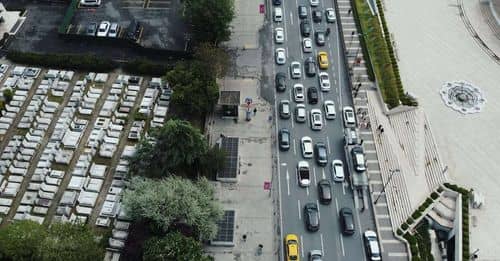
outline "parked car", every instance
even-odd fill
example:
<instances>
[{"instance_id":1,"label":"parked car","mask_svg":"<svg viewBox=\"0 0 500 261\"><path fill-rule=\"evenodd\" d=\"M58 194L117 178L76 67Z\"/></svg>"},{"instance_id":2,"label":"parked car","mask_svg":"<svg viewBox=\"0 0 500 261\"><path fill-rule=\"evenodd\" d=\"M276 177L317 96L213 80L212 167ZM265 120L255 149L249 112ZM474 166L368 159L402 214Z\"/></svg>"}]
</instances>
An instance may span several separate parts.
<instances>
[{"instance_id":1,"label":"parked car","mask_svg":"<svg viewBox=\"0 0 500 261\"><path fill-rule=\"evenodd\" d=\"M310 5L313 7L317 7L319 4L319 0L310 0Z\"/></svg>"},{"instance_id":2,"label":"parked car","mask_svg":"<svg viewBox=\"0 0 500 261\"><path fill-rule=\"evenodd\" d=\"M317 23L321 23L323 14L322 11L318 10L314 10L313 12L312 10L312 16L313 22Z\"/></svg>"},{"instance_id":3,"label":"parked car","mask_svg":"<svg viewBox=\"0 0 500 261\"><path fill-rule=\"evenodd\" d=\"M275 29L275 43L280 44L284 42L285 35L284 34L284 29L281 27L279 27Z\"/></svg>"},{"instance_id":4,"label":"parked car","mask_svg":"<svg viewBox=\"0 0 500 261\"><path fill-rule=\"evenodd\" d=\"M281 150L285 151L289 150L290 146L290 140L291 140L290 136L290 132L288 129L284 128L283 128L279 130L279 146Z\"/></svg>"},{"instance_id":5,"label":"parked car","mask_svg":"<svg viewBox=\"0 0 500 261\"><path fill-rule=\"evenodd\" d=\"M302 84L298 83L299 84L295 84L293 88L294 92L294 96L295 102L300 103L300 102L304 102L305 98L304 92L305 94L304 87Z\"/></svg>"},{"instance_id":6,"label":"parked car","mask_svg":"<svg viewBox=\"0 0 500 261\"><path fill-rule=\"evenodd\" d=\"M304 53L308 53L312 52L312 40L309 38L304 38L302 42L303 50Z\"/></svg>"},{"instance_id":7,"label":"parked car","mask_svg":"<svg viewBox=\"0 0 500 261\"><path fill-rule=\"evenodd\" d=\"M119 29L120 29L118 24L116 23L112 23L109 30L108 35L108 37L115 38L118 36Z\"/></svg>"},{"instance_id":8,"label":"parked car","mask_svg":"<svg viewBox=\"0 0 500 261\"><path fill-rule=\"evenodd\" d=\"M305 60L304 65L305 63L305 72L307 76L311 77L316 75L316 64L313 58L314 57L309 57Z\"/></svg>"},{"instance_id":9,"label":"parked car","mask_svg":"<svg viewBox=\"0 0 500 261\"><path fill-rule=\"evenodd\" d=\"M280 112L280 116L282 119L286 119L290 118L290 102L287 100L281 100L280 103L279 107L280 109L279 114Z\"/></svg>"},{"instance_id":10,"label":"parked car","mask_svg":"<svg viewBox=\"0 0 500 261\"><path fill-rule=\"evenodd\" d=\"M93 36L97 35L96 34L97 28L97 23L93 22L91 23L89 23L86 28L86 35Z\"/></svg>"},{"instance_id":11,"label":"parked car","mask_svg":"<svg viewBox=\"0 0 500 261\"><path fill-rule=\"evenodd\" d=\"M336 16L335 12L333 8L328 8L325 10L326 20L329 23L334 23L336 20Z\"/></svg>"},{"instance_id":12,"label":"parked car","mask_svg":"<svg viewBox=\"0 0 500 261\"><path fill-rule=\"evenodd\" d=\"M99 26L97 32L97 37L106 37L108 33L110 26L110 22L106 21L102 21Z\"/></svg>"},{"instance_id":13,"label":"parked car","mask_svg":"<svg viewBox=\"0 0 500 261\"><path fill-rule=\"evenodd\" d=\"M342 228L342 233L345 235L353 235L355 231L354 224L353 212L352 211L350 208L345 207L340 210L340 221Z\"/></svg>"},{"instance_id":14,"label":"parked car","mask_svg":"<svg viewBox=\"0 0 500 261\"><path fill-rule=\"evenodd\" d=\"M332 199L332 195L331 184L329 180L325 179L318 181L318 192L319 202L326 205L331 203Z\"/></svg>"},{"instance_id":15,"label":"parked car","mask_svg":"<svg viewBox=\"0 0 500 261\"><path fill-rule=\"evenodd\" d=\"M327 70L329 66L328 57L327 53L323 51L319 52L318 53L318 58L319 68L322 69Z\"/></svg>"},{"instance_id":16,"label":"parked car","mask_svg":"<svg viewBox=\"0 0 500 261\"><path fill-rule=\"evenodd\" d=\"M308 13L307 8L307 7L303 5L299 5L298 8L298 14L300 19L304 19L307 18Z\"/></svg>"},{"instance_id":17,"label":"parked car","mask_svg":"<svg viewBox=\"0 0 500 261\"><path fill-rule=\"evenodd\" d=\"M311 27L310 23L306 20L302 20L300 24L300 28L302 36L305 37L309 37L311 33L312 28Z\"/></svg>"},{"instance_id":18,"label":"parked car","mask_svg":"<svg viewBox=\"0 0 500 261\"><path fill-rule=\"evenodd\" d=\"M315 152L314 152L318 165L322 166L326 166L328 162L328 157L327 148L325 144L321 142L319 142L315 144Z\"/></svg>"},{"instance_id":19,"label":"parked car","mask_svg":"<svg viewBox=\"0 0 500 261\"><path fill-rule=\"evenodd\" d=\"M309 261L322 261L322 258L323 254L321 250L311 250L309 254Z\"/></svg>"},{"instance_id":20,"label":"parked car","mask_svg":"<svg viewBox=\"0 0 500 261\"><path fill-rule=\"evenodd\" d=\"M273 0L273 4L276 5L281 5L282 1L283 0Z\"/></svg>"},{"instance_id":21,"label":"parked car","mask_svg":"<svg viewBox=\"0 0 500 261\"><path fill-rule=\"evenodd\" d=\"M359 143L359 136L355 128L345 128L344 133L345 131L345 144L350 145L354 145Z\"/></svg>"},{"instance_id":22,"label":"parked car","mask_svg":"<svg viewBox=\"0 0 500 261\"><path fill-rule=\"evenodd\" d=\"M319 75L318 80L319 78L319 84L321 91L329 91L331 88L331 84L330 82L328 73L324 72L320 72Z\"/></svg>"},{"instance_id":23,"label":"parked car","mask_svg":"<svg viewBox=\"0 0 500 261\"><path fill-rule=\"evenodd\" d=\"M301 66L299 62L294 61L294 62L291 63L290 68L291 78L296 79L300 79L302 77L301 74Z\"/></svg>"},{"instance_id":24,"label":"parked car","mask_svg":"<svg viewBox=\"0 0 500 261\"><path fill-rule=\"evenodd\" d=\"M280 92L284 92L286 89L286 74L282 72L280 72L276 74L275 78L275 82L276 90Z\"/></svg>"},{"instance_id":25,"label":"parked car","mask_svg":"<svg viewBox=\"0 0 500 261\"><path fill-rule=\"evenodd\" d=\"M341 160L337 159L336 159L332 161L331 167L331 171L333 176L333 180L336 182L343 182L345 178L344 171L343 163Z\"/></svg>"},{"instance_id":26,"label":"parked car","mask_svg":"<svg viewBox=\"0 0 500 261\"><path fill-rule=\"evenodd\" d=\"M97 7L101 5L101 0L80 0L80 6L83 7Z\"/></svg>"},{"instance_id":27,"label":"parked car","mask_svg":"<svg viewBox=\"0 0 500 261\"><path fill-rule=\"evenodd\" d=\"M276 62L278 65L282 65L286 63L286 58L285 49L283 48L277 48L275 54L275 58Z\"/></svg>"},{"instance_id":28,"label":"parked car","mask_svg":"<svg viewBox=\"0 0 500 261\"><path fill-rule=\"evenodd\" d=\"M304 158L309 159L313 157L313 145L311 137L305 136L303 138L302 136L301 143L302 153Z\"/></svg>"},{"instance_id":29,"label":"parked car","mask_svg":"<svg viewBox=\"0 0 500 261\"><path fill-rule=\"evenodd\" d=\"M139 40L141 34L142 28L142 27L141 23L136 20L133 20L127 29L127 33L126 38L134 42Z\"/></svg>"},{"instance_id":30,"label":"parked car","mask_svg":"<svg viewBox=\"0 0 500 261\"><path fill-rule=\"evenodd\" d=\"M326 41L326 36L324 31L316 31L315 34L315 40L317 45L320 46L324 46Z\"/></svg>"},{"instance_id":31,"label":"parked car","mask_svg":"<svg viewBox=\"0 0 500 261\"><path fill-rule=\"evenodd\" d=\"M311 129L314 130L321 130L323 125L322 122L322 115L321 110L317 109L311 109L310 114Z\"/></svg>"},{"instance_id":32,"label":"parked car","mask_svg":"<svg viewBox=\"0 0 500 261\"><path fill-rule=\"evenodd\" d=\"M274 10L274 21L277 22L282 22L283 18L283 11L281 7L275 7Z\"/></svg>"},{"instance_id":33,"label":"parked car","mask_svg":"<svg viewBox=\"0 0 500 261\"><path fill-rule=\"evenodd\" d=\"M336 111L334 102L331 100L325 100L324 103L325 118L331 120L335 119L336 117Z\"/></svg>"},{"instance_id":34,"label":"parked car","mask_svg":"<svg viewBox=\"0 0 500 261\"><path fill-rule=\"evenodd\" d=\"M306 106L303 104L297 104L295 108L295 118L296 122L301 123L305 122L306 120Z\"/></svg>"},{"instance_id":35,"label":"parked car","mask_svg":"<svg viewBox=\"0 0 500 261\"><path fill-rule=\"evenodd\" d=\"M318 91L316 87L312 86L307 89L307 93L308 99L309 104L317 104L319 99L319 96Z\"/></svg>"},{"instance_id":36,"label":"parked car","mask_svg":"<svg viewBox=\"0 0 500 261\"><path fill-rule=\"evenodd\" d=\"M355 121L355 117L353 108L349 106L345 106L343 109L344 124L346 128L351 127L355 127L356 123Z\"/></svg>"},{"instance_id":37,"label":"parked car","mask_svg":"<svg viewBox=\"0 0 500 261\"><path fill-rule=\"evenodd\" d=\"M381 254L378 240L377 235L374 231L368 230L364 232L364 241L367 255L370 261L380 261L381 259Z\"/></svg>"},{"instance_id":38,"label":"parked car","mask_svg":"<svg viewBox=\"0 0 500 261\"><path fill-rule=\"evenodd\" d=\"M358 145L359 146L354 146L351 150L351 155L353 163L353 165L356 171L361 172L365 171L366 169L366 165L363 148L362 147Z\"/></svg>"},{"instance_id":39,"label":"parked car","mask_svg":"<svg viewBox=\"0 0 500 261\"><path fill-rule=\"evenodd\" d=\"M320 223L319 222L318 206L314 203L308 203L304 205L304 220L308 231L314 232L319 230Z\"/></svg>"},{"instance_id":40,"label":"parked car","mask_svg":"<svg viewBox=\"0 0 500 261\"><path fill-rule=\"evenodd\" d=\"M285 245L287 261L298 261L299 259L299 240L296 234L287 234L285 238Z\"/></svg>"}]
</instances>

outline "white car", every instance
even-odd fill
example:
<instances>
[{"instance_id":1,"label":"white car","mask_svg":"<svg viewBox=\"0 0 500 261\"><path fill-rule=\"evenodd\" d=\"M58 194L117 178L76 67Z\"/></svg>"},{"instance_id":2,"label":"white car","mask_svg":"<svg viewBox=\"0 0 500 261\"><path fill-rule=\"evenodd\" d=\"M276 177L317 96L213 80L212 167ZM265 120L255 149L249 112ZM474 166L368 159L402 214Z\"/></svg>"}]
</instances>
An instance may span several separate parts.
<instances>
[{"instance_id":1,"label":"white car","mask_svg":"<svg viewBox=\"0 0 500 261\"><path fill-rule=\"evenodd\" d=\"M290 69L291 77L294 79L300 79L302 77L301 70L301 64L299 62L295 61L290 64Z\"/></svg>"},{"instance_id":2,"label":"white car","mask_svg":"<svg viewBox=\"0 0 500 261\"><path fill-rule=\"evenodd\" d=\"M371 261L380 261L381 259L381 254L378 240L377 235L374 231L368 230L364 232L364 240L367 253L370 258Z\"/></svg>"},{"instance_id":3,"label":"white car","mask_svg":"<svg viewBox=\"0 0 500 261\"><path fill-rule=\"evenodd\" d=\"M353 108L349 106L345 106L343 109L343 112L344 124L346 128L349 127L355 127L356 123L354 112Z\"/></svg>"},{"instance_id":4,"label":"white car","mask_svg":"<svg viewBox=\"0 0 500 261\"><path fill-rule=\"evenodd\" d=\"M322 117L322 113L320 109L311 109L310 114L311 129L314 130L321 130L323 125Z\"/></svg>"},{"instance_id":5,"label":"white car","mask_svg":"<svg viewBox=\"0 0 500 261\"><path fill-rule=\"evenodd\" d=\"M275 7L274 10L274 21L277 22L282 22L283 18L283 12L282 8L278 7Z\"/></svg>"},{"instance_id":6,"label":"white car","mask_svg":"<svg viewBox=\"0 0 500 261\"><path fill-rule=\"evenodd\" d=\"M307 161L299 161L297 167L297 172L299 185L302 187L306 187L310 186L310 170L309 165Z\"/></svg>"},{"instance_id":7,"label":"white car","mask_svg":"<svg viewBox=\"0 0 500 261\"><path fill-rule=\"evenodd\" d=\"M336 21L336 17L335 12L333 8L328 8L325 10L326 18L327 22L330 23L334 23Z\"/></svg>"},{"instance_id":8,"label":"white car","mask_svg":"<svg viewBox=\"0 0 500 261\"><path fill-rule=\"evenodd\" d=\"M333 179L336 182L343 182L345 178L343 164L342 160L336 159L332 161L331 168Z\"/></svg>"},{"instance_id":9,"label":"white car","mask_svg":"<svg viewBox=\"0 0 500 261\"><path fill-rule=\"evenodd\" d=\"M284 29L281 27L279 27L275 29L275 43L280 44L284 42L284 37L285 39L284 33Z\"/></svg>"},{"instance_id":10,"label":"white car","mask_svg":"<svg viewBox=\"0 0 500 261\"><path fill-rule=\"evenodd\" d=\"M282 65L286 63L286 58L285 49L283 48L278 48L277 47L275 55L277 65Z\"/></svg>"},{"instance_id":11,"label":"white car","mask_svg":"<svg viewBox=\"0 0 500 261\"><path fill-rule=\"evenodd\" d=\"M119 28L118 24L116 23L112 23L109 30L108 35L108 37L116 38L118 34Z\"/></svg>"},{"instance_id":12,"label":"white car","mask_svg":"<svg viewBox=\"0 0 500 261\"><path fill-rule=\"evenodd\" d=\"M101 0L81 0L80 2L80 6L83 7L96 7L100 6L101 2Z\"/></svg>"},{"instance_id":13,"label":"white car","mask_svg":"<svg viewBox=\"0 0 500 261\"><path fill-rule=\"evenodd\" d=\"M301 123L305 122L306 120L306 108L304 104L297 104L297 106L295 108L295 118L296 122Z\"/></svg>"},{"instance_id":14,"label":"white car","mask_svg":"<svg viewBox=\"0 0 500 261\"><path fill-rule=\"evenodd\" d=\"M310 38L304 38L302 42L303 48L303 52L306 53L311 53L312 51L312 46L313 48L312 41Z\"/></svg>"},{"instance_id":15,"label":"white car","mask_svg":"<svg viewBox=\"0 0 500 261\"><path fill-rule=\"evenodd\" d=\"M303 85L299 83L300 84L295 84L293 88L294 94L294 99L297 103L302 102L304 102L305 98L304 91L304 87Z\"/></svg>"},{"instance_id":16,"label":"white car","mask_svg":"<svg viewBox=\"0 0 500 261\"><path fill-rule=\"evenodd\" d=\"M111 23L107 21L102 21L99 26L97 32L97 37L106 37L108 33Z\"/></svg>"},{"instance_id":17,"label":"white car","mask_svg":"<svg viewBox=\"0 0 500 261\"><path fill-rule=\"evenodd\" d=\"M310 5L313 7L315 7L319 5L319 0L310 0Z\"/></svg>"},{"instance_id":18,"label":"white car","mask_svg":"<svg viewBox=\"0 0 500 261\"><path fill-rule=\"evenodd\" d=\"M302 137L301 142L302 153L304 158L309 159L313 157L313 142L311 138L307 136L303 136L305 137Z\"/></svg>"},{"instance_id":19,"label":"white car","mask_svg":"<svg viewBox=\"0 0 500 261\"><path fill-rule=\"evenodd\" d=\"M328 73L324 72L320 72L319 75L318 80L319 78L319 83L321 91L330 91L331 87L331 86Z\"/></svg>"},{"instance_id":20,"label":"white car","mask_svg":"<svg viewBox=\"0 0 500 261\"><path fill-rule=\"evenodd\" d=\"M336 111L334 102L331 100L325 100L324 103L325 118L331 120L335 119L336 117Z\"/></svg>"}]
</instances>

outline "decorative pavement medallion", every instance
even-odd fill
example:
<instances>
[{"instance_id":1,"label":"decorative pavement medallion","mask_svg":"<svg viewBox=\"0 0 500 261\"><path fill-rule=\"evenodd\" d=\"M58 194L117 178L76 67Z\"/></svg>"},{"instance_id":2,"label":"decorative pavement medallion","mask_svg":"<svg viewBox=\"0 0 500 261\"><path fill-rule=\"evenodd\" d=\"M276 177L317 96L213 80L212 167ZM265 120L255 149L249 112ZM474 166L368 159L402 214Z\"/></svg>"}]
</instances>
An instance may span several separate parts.
<instances>
[{"instance_id":1,"label":"decorative pavement medallion","mask_svg":"<svg viewBox=\"0 0 500 261\"><path fill-rule=\"evenodd\" d=\"M476 113L480 112L483 108L486 102L485 94L477 87L465 81L455 81L444 83L440 91L441 96L446 106L447 106L461 113L466 114Z\"/></svg>"}]
</instances>

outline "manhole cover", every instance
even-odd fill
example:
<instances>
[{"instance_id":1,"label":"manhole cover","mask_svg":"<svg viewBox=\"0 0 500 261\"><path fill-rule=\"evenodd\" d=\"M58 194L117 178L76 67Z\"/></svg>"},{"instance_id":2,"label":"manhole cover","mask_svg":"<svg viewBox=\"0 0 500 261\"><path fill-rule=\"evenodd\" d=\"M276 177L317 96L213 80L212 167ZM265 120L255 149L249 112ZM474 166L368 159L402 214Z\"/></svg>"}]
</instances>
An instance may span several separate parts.
<instances>
[{"instance_id":1,"label":"manhole cover","mask_svg":"<svg viewBox=\"0 0 500 261\"><path fill-rule=\"evenodd\" d=\"M477 113L481 111L486 103L486 99L484 93L477 87L465 81L455 81L451 82L446 82L440 90L440 93L445 105L461 113L466 114Z\"/></svg>"}]
</instances>

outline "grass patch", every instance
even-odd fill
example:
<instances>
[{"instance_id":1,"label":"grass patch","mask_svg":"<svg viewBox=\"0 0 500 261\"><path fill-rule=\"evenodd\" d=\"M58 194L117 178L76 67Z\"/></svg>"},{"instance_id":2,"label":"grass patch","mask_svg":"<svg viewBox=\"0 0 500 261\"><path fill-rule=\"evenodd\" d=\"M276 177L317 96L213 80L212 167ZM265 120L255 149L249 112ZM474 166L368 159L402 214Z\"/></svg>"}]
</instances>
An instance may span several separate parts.
<instances>
[{"instance_id":1,"label":"grass patch","mask_svg":"<svg viewBox=\"0 0 500 261\"><path fill-rule=\"evenodd\" d=\"M95 156L94 159L94 163L108 166L111 166L111 162L112 162L111 158L107 158L98 156Z\"/></svg>"},{"instance_id":2,"label":"grass patch","mask_svg":"<svg viewBox=\"0 0 500 261\"><path fill-rule=\"evenodd\" d=\"M17 130L16 128L16 135L19 135L24 136L28 133L29 129L22 129L18 128Z\"/></svg>"},{"instance_id":3,"label":"grass patch","mask_svg":"<svg viewBox=\"0 0 500 261\"><path fill-rule=\"evenodd\" d=\"M49 94L47 97L50 102L56 102L60 104L62 104L64 100L64 97L60 97Z\"/></svg>"}]
</instances>

